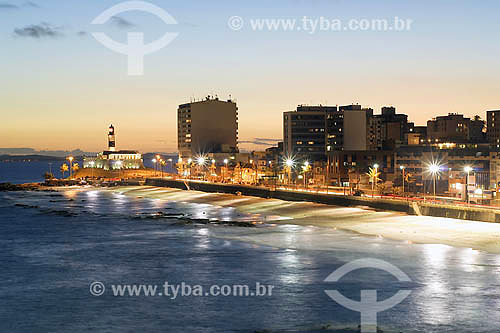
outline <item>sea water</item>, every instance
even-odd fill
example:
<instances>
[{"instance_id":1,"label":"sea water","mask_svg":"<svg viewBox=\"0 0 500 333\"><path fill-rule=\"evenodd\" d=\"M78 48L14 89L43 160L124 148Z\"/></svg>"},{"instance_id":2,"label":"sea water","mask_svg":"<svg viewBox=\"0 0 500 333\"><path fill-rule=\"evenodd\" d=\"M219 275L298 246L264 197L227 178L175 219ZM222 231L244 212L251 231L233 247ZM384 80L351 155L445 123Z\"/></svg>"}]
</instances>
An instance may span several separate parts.
<instances>
[{"instance_id":1,"label":"sea water","mask_svg":"<svg viewBox=\"0 0 500 333\"><path fill-rule=\"evenodd\" d=\"M379 328L385 332L498 332L500 320L500 256L473 250L439 245L419 245L328 229L269 222L265 217L243 214L234 209L209 205L130 197L109 191L75 189L62 192L0 192L0 332L356 332L361 315L338 304L326 294L325 290L338 290L349 299L360 300L360 290L377 290L378 299L387 299L402 289L411 290L410 296L394 307L378 314ZM175 298L163 296L114 296L110 286L114 284L163 285L165 281L208 287L214 285L273 285L272 295L255 297L227 296L179 296ZM374 269L361 269L347 274L337 283L324 282L328 275L346 263L362 258L373 258L385 261L399 268L409 276L412 282L403 284L390 274ZM101 296L94 296L88 289L93 282L101 282L107 289ZM227 225L232 221L242 221L255 227Z\"/></svg>"}]
</instances>

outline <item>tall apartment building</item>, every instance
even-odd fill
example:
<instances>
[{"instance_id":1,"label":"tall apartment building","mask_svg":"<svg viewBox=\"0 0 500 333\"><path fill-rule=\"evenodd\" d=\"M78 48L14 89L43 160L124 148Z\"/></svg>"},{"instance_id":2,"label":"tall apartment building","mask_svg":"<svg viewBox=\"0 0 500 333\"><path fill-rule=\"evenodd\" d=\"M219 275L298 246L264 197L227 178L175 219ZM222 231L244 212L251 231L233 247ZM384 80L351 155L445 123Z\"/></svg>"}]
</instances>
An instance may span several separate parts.
<instances>
[{"instance_id":1,"label":"tall apartment building","mask_svg":"<svg viewBox=\"0 0 500 333\"><path fill-rule=\"evenodd\" d=\"M487 136L488 142L489 142L494 145L498 148L500 148L500 110L493 110L491 111L487 111Z\"/></svg>"},{"instance_id":2,"label":"tall apartment building","mask_svg":"<svg viewBox=\"0 0 500 333\"><path fill-rule=\"evenodd\" d=\"M373 119L373 109L363 108L359 105L350 105L346 106L341 106L339 111L343 112L343 127L344 125L343 133L343 150L355 151L368 150L372 150L376 140L377 124L379 122Z\"/></svg>"},{"instance_id":3,"label":"tall apartment building","mask_svg":"<svg viewBox=\"0 0 500 333\"><path fill-rule=\"evenodd\" d=\"M181 157L189 157L201 154L214 153L229 153L238 151L237 145L238 135L238 109L236 103L231 100L223 101L209 96L205 100L189 103L179 105L178 112L178 149Z\"/></svg>"},{"instance_id":4,"label":"tall apartment building","mask_svg":"<svg viewBox=\"0 0 500 333\"><path fill-rule=\"evenodd\" d=\"M393 149L397 145L406 142L405 134L411 132L412 124L408 122L408 116L405 114L396 114L396 110L395 107L382 107L380 115L375 115L374 118L380 119L380 136L377 140L376 144L378 149Z\"/></svg>"},{"instance_id":5,"label":"tall apartment building","mask_svg":"<svg viewBox=\"0 0 500 333\"><path fill-rule=\"evenodd\" d=\"M469 139L469 134L471 123L470 117L465 119L463 115L450 113L446 116L439 116L427 122L427 139L431 142L467 142Z\"/></svg>"},{"instance_id":6,"label":"tall apartment building","mask_svg":"<svg viewBox=\"0 0 500 333\"><path fill-rule=\"evenodd\" d=\"M328 116L337 112L337 107L329 106L309 106L299 105L295 111L284 112L283 117L283 125L284 153L288 155L296 155L313 160L325 160L326 156L327 128L327 120Z\"/></svg>"}]
</instances>

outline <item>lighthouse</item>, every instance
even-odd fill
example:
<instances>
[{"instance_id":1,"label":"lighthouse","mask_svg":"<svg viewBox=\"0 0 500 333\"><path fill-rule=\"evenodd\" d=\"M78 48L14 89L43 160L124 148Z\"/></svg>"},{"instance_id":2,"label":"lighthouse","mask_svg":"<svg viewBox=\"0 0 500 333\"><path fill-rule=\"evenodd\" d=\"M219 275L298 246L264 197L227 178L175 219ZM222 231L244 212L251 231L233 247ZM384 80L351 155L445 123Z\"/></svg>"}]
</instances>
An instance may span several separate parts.
<instances>
[{"instance_id":1,"label":"lighthouse","mask_svg":"<svg viewBox=\"0 0 500 333\"><path fill-rule=\"evenodd\" d=\"M108 151L113 151L114 153L116 146L116 142L115 137L114 126L111 124L109 128L108 139Z\"/></svg>"}]
</instances>

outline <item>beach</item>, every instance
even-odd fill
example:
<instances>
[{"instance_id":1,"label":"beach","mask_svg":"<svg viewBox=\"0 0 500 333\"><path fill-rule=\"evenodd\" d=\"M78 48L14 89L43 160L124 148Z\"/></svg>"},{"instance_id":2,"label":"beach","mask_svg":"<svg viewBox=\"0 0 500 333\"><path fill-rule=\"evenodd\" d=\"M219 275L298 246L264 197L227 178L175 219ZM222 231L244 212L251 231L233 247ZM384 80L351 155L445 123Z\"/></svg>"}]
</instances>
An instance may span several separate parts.
<instances>
[{"instance_id":1,"label":"beach","mask_svg":"<svg viewBox=\"0 0 500 333\"><path fill-rule=\"evenodd\" d=\"M377 211L366 207L339 207L307 202L294 202L218 193L209 193L160 187L137 186L106 189L110 191L117 192L128 196L211 205L219 207L231 207L243 213L254 214L256 220L267 223L280 224L289 224L343 230L370 236L380 237L412 243L427 244L441 244L456 247L470 248L491 253L500 253L500 224L423 216L410 216L402 213Z\"/></svg>"}]
</instances>

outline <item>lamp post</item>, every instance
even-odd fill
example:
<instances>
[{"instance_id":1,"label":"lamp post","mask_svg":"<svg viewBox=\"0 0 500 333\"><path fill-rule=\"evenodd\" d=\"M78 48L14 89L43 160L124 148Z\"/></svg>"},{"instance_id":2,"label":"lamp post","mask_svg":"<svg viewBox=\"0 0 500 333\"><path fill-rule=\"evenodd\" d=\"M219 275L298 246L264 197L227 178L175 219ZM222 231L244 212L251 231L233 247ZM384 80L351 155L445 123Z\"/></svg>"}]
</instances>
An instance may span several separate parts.
<instances>
[{"instance_id":1,"label":"lamp post","mask_svg":"<svg viewBox=\"0 0 500 333\"><path fill-rule=\"evenodd\" d=\"M433 182L434 198L434 202L436 199L436 177L440 170L440 166L437 164L434 163L429 166L429 170L433 176Z\"/></svg>"},{"instance_id":2,"label":"lamp post","mask_svg":"<svg viewBox=\"0 0 500 333\"><path fill-rule=\"evenodd\" d=\"M378 171L379 165L376 163L373 165L374 171L372 182L372 199L374 196L374 192L375 184L377 180L378 175Z\"/></svg>"},{"instance_id":3,"label":"lamp post","mask_svg":"<svg viewBox=\"0 0 500 333\"><path fill-rule=\"evenodd\" d=\"M93 180L94 176L94 170L95 162L93 161L90 162L91 170L91 177Z\"/></svg>"},{"instance_id":4,"label":"lamp post","mask_svg":"<svg viewBox=\"0 0 500 333\"><path fill-rule=\"evenodd\" d=\"M224 184L225 180L225 171L227 168L229 160L226 157L223 162L224 164L224 166L222 170L222 181Z\"/></svg>"},{"instance_id":5,"label":"lamp post","mask_svg":"<svg viewBox=\"0 0 500 333\"><path fill-rule=\"evenodd\" d=\"M156 176L157 161L155 158L153 159L152 159L154 170L154 176Z\"/></svg>"},{"instance_id":6,"label":"lamp post","mask_svg":"<svg viewBox=\"0 0 500 333\"><path fill-rule=\"evenodd\" d=\"M291 181L291 171L294 164L294 163L293 159L289 158L287 159L286 159L285 163L287 167L288 177L288 184L290 187Z\"/></svg>"},{"instance_id":7,"label":"lamp post","mask_svg":"<svg viewBox=\"0 0 500 333\"><path fill-rule=\"evenodd\" d=\"M307 189L307 184L308 186L307 179L307 174L309 170L310 166L310 165L309 161L305 161L304 164L303 168L304 172L304 189L308 190Z\"/></svg>"},{"instance_id":8,"label":"lamp post","mask_svg":"<svg viewBox=\"0 0 500 333\"><path fill-rule=\"evenodd\" d=\"M402 171L402 186L403 196L406 197L405 194L405 166L401 165L400 168Z\"/></svg>"},{"instance_id":9,"label":"lamp post","mask_svg":"<svg viewBox=\"0 0 500 333\"><path fill-rule=\"evenodd\" d=\"M187 162L188 162L189 173L188 174L189 178L188 176L189 180L191 177L192 171L191 173L192 169L192 162L193 162L192 158L189 158Z\"/></svg>"},{"instance_id":10,"label":"lamp post","mask_svg":"<svg viewBox=\"0 0 500 333\"><path fill-rule=\"evenodd\" d=\"M467 175L466 178L465 187L465 191L467 202L467 204L470 204L470 199L468 190L469 176L471 171L473 171L472 167L468 166L465 166L464 169Z\"/></svg>"},{"instance_id":11,"label":"lamp post","mask_svg":"<svg viewBox=\"0 0 500 333\"><path fill-rule=\"evenodd\" d=\"M71 156L67 158L69 160L70 164L69 168L70 170L70 180L72 177L72 168L73 170L72 166L72 162L74 159L75 158Z\"/></svg>"}]
</instances>

